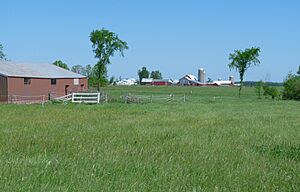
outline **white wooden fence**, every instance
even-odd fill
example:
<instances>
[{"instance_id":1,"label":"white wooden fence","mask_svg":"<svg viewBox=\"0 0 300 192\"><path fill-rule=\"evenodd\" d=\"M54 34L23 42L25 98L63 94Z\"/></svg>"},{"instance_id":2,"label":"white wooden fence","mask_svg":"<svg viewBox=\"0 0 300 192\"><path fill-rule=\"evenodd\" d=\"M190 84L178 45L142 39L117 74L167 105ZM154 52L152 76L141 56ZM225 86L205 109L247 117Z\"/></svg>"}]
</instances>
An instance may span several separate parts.
<instances>
[{"instance_id":1,"label":"white wooden fence","mask_svg":"<svg viewBox=\"0 0 300 192\"><path fill-rule=\"evenodd\" d=\"M71 101L73 103L82 103L97 104L101 102L106 102L107 104L107 95L102 95L99 93L73 93L60 97L54 98L54 100L62 101L64 102Z\"/></svg>"},{"instance_id":2,"label":"white wooden fence","mask_svg":"<svg viewBox=\"0 0 300 192\"><path fill-rule=\"evenodd\" d=\"M100 95L101 97L100 93L72 93L72 103L100 103Z\"/></svg>"}]
</instances>

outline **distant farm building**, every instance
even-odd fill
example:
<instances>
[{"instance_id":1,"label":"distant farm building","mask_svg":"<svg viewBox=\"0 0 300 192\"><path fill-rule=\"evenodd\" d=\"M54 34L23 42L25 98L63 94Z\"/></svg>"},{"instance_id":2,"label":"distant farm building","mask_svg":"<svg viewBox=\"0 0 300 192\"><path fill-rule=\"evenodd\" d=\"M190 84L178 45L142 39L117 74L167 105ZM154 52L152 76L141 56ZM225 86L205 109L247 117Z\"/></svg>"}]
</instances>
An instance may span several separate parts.
<instances>
[{"instance_id":1,"label":"distant farm building","mask_svg":"<svg viewBox=\"0 0 300 192\"><path fill-rule=\"evenodd\" d=\"M131 79L123 79L119 81L118 81L114 84L121 86L128 86L137 85L137 80L133 78L129 78Z\"/></svg>"},{"instance_id":2,"label":"distant farm building","mask_svg":"<svg viewBox=\"0 0 300 192\"><path fill-rule=\"evenodd\" d=\"M193 75L185 75L185 76L180 79L179 78L179 82L178 84L182 86L200 86L204 83L202 83L196 80L198 79Z\"/></svg>"},{"instance_id":3,"label":"distant farm building","mask_svg":"<svg viewBox=\"0 0 300 192\"><path fill-rule=\"evenodd\" d=\"M159 80L153 80L152 84L150 85L157 86L169 86L174 85L174 82L172 80L168 79L163 79Z\"/></svg>"},{"instance_id":4,"label":"distant farm building","mask_svg":"<svg viewBox=\"0 0 300 192\"><path fill-rule=\"evenodd\" d=\"M234 86L233 82L231 81L225 80L221 80L219 81L213 81L213 84L216 84L218 86Z\"/></svg>"},{"instance_id":5,"label":"distant farm building","mask_svg":"<svg viewBox=\"0 0 300 192\"><path fill-rule=\"evenodd\" d=\"M229 77L229 80L225 81L220 79L221 80L211 82L207 82L205 81L206 75L205 69L201 68L198 70L198 79L193 75L186 75L180 79L178 85L185 86L235 86L234 81L234 77L232 76Z\"/></svg>"},{"instance_id":6,"label":"distant farm building","mask_svg":"<svg viewBox=\"0 0 300 192\"><path fill-rule=\"evenodd\" d=\"M205 70L202 68L198 70L198 81L202 83L205 83L205 78L206 80L205 74Z\"/></svg>"},{"instance_id":7,"label":"distant farm building","mask_svg":"<svg viewBox=\"0 0 300 192\"><path fill-rule=\"evenodd\" d=\"M231 76L230 75L229 80L222 80L214 81L213 83L217 84L219 86L234 86L235 84L234 85L235 81L234 83L234 78L235 77Z\"/></svg>"},{"instance_id":8,"label":"distant farm building","mask_svg":"<svg viewBox=\"0 0 300 192\"><path fill-rule=\"evenodd\" d=\"M17 98L24 98L41 99L40 95L41 96L47 96L51 93L60 96L65 95L72 92L80 92L88 90L88 81L87 77L83 76L61 68L51 64L47 64L37 63L36 64L30 63L11 62L5 61L0 61L0 101L7 102L12 99Z\"/></svg>"},{"instance_id":9,"label":"distant farm building","mask_svg":"<svg viewBox=\"0 0 300 192\"><path fill-rule=\"evenodd\" d=\"M141 83L141 85L151 85L153 81L153 78L142 78Z\"/></svg>"}]
</instances>

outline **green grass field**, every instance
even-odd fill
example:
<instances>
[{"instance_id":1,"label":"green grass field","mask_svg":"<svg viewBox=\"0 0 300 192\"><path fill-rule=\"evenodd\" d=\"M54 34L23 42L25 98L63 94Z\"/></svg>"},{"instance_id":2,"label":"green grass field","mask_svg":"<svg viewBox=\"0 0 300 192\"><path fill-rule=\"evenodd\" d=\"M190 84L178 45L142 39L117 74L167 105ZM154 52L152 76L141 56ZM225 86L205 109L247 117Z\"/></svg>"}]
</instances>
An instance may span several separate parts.
<instances>
[{"instance_id":1,"label":"green grass field","mask_svg":"<svg viewBox=\"0 0 300 192\"><path fill-rule=\"evenodd\" d=\"M157 101L140 104L126 104L121 101L98 105L48 104L44 106L38 105L0 105L0 191L167 191L300 191L300 102L264 99L258 100L252 88L246 88L241 99L238 98L238 90L233 88L167 87L108 87L103 90L108 93L111 101L118 101L123 94L164 95L175 94L175 101L171 102ZM182 97L186 93L187 101L183 102Z\"/></svg>"}]
</instances>

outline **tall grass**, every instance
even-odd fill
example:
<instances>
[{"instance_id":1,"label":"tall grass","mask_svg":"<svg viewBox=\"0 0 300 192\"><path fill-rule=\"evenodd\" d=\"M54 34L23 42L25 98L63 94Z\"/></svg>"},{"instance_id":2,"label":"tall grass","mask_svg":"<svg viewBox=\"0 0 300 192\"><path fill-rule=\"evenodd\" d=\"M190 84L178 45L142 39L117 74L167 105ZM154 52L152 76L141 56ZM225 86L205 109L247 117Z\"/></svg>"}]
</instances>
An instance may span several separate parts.
<instances>
[{"instance_id":1,"label":"tall grass","mask_svg":"<svg viewBox=\"0 0 300 192\"><path fill-rule=\"evenodd\" d=\"M129 92L136 94L173 94L178 95L189 94L187 102L165 102L127 105L123 103L114 103L99 105L65 105L59 104L42 106L38 105L0 105L0 191L300 191L300 102L291 101L257 100L252 89L246 89L242 98L238 100L236 88L181 88L175 87L167 88L145 87L109 87L103 90L116 99Z\"/></svg>"}]
</instances>

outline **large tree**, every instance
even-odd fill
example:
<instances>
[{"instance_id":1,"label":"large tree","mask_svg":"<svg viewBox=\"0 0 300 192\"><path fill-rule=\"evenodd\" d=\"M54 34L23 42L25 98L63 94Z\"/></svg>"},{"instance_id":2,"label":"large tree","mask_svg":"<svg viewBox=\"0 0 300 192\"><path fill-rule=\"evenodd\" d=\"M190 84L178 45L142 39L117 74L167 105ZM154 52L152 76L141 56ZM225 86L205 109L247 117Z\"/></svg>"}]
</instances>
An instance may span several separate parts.
<instances>
[{"instance_id":1,"label":"large tree","mask_svg":"<svg viewBox=\"0 0 300 192\"><path fill-rule=\"evenodd\" d=\"M0 60L6 60L6 57L3 51L3 47L1 43L0 46Z\"/></svg>"},{"instance_id":2,"label":"large tree","mask_svg":"<svg viewBox=\"0 0 300 192\"><path fill-rule=\"evenodd\" d=\"M98 92L100 89L100 83L105 80L107 80L107 65L111 63L110 59L116 52L120 52L120 56L124 57L124 50L128 49L128 46L126 42L119 39L118 35L110 31L105 29L100 29L102 30L96 30L91 32L90 36L90 40L92 43L93 50L95 54L95 58L99 59L98 60L97 64L95 66L95 73L97 78L97 82Z\"/></svg>"},{"instance_id":3,"label":"large tree","mask_svg":"<svg viewBox=\"0 0 300 192\"><path fill-rule=\"evenodd\" d=\"M85 74L83 74L89 78L90 76L91 78L92 73L92 69L91 65L86 65L85 70Z\"/></svg>"},{"instance_id":4,"label":"large tree","mask_svg":"<svg viewBox=\"0 0 300 192\"><path fill-rule=\"evenodd\" d=\"M71 71L78 74L85 75L86 71L85 73L85 68L83 66L79 65L74 65L71 69Z\"/></svg>"},{"instance_id":5,"label":"large tree","mask_svg":"<svg viewBox=\"0 0 300 192\"><path fill-rule=\"evenodd\" d=\"M141 84L142 79L145 78L149 78L150 73L147 69L146 67L142 67L142 69L138 70L139 81Z\"/></svg>"},{"instance_id":6,"label":"large tree","mask_svg":"<svg viewBox=\"0 0 300 192\"><path fill-rule=\"evenodd\" d=\"M228 65L230 69L234 69L239 72L240 77L240 81L239 96L240 98L244 81L244 77L246 70L252 66L255 66L259 64L260 62L258 58L259 57L260 49L261 48L253 47L252 48L248 48L244 50L235 50L234 53L230 54L229 56L229 60L231 60L231 63Z\"/></svg>"},{"instance_id":7,"label":"large tree","mask_svg":"<svg viewBox=\"0 0 300 192\"><path fill-rule=\"evenodd\" d=\"M52 64L55 65L64 69L69 70L69 69L68 65L64 63L60 60L57 60Z\"/></svg>"},{"instance_id":8,"label":"large tree","mask_svg":"<svg viewBox=\"0 0 300 192\"><path fill-rule=\"evenodd\" d=\"M162 79L162 75L160 71L156 70L157 71L152 71L150 77L154 79Z\"/></svg>"}]
</instances>

